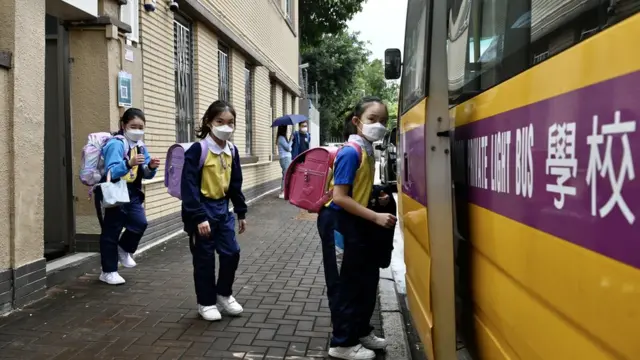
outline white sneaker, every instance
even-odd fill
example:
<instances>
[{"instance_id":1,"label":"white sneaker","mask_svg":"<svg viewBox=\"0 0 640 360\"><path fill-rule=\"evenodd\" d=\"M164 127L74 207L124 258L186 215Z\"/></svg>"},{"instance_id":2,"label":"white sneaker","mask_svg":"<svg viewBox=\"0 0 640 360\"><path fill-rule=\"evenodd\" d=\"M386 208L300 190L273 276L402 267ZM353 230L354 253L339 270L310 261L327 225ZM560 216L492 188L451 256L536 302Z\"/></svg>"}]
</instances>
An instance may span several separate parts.
<instances>
[{"instance_id":1,"label":"white sneaker","mask_svg":"<svg viewBox=\"0 0 640 360\"><path fill-rule=\"evenodd\" d=\"M129 253L125 251L120 247L118 247L118 257L120 262L124 267L128 268L132 268L136 266L137 264L134 260L130 253Z\"/></svg>"},{"instance_id":2,"label":"white sneaker","mask_svg":"<svg viewBox=\"0 0 640 360\"><path fill-rule=\"evenodd\" d=\"M118 273L119 272L107 272L109 273L102 272L99 278L99 280L108 284L113 285L118 285L123 284L125 283L125 279L121 277Z\"/></svg>"},{"instance_id":3,"label":"white sneaker","mask_svg":"<svg viewBox=\"0 0 640 360\"><path fill-rule=\"evenodd\" d=\"M386 340L383 338L377 337L372 331L370 334L366 336L359 339L361 343L365 348L373 350L381 350L386 348L388 344Z\"/></svg>"},{"instance_id":4,"label":"white sneaker","mask_svg":"<svg viewBox=\"0 0 640 360\"><path fill-rule=\"evenodd\" d=\"M204 320L211 321L217 321L221 320L221 315L216 306L215 305L211 306L204 306L198 305L198 311L201 316Z\"/></svg>"},{"instance_id":5,"label":"white sneaker","mask_svg":"<svg viewBox=\"0 0 640 360\"><path fill-rule=\"evenodd\" d=\"M242 307L236 300L233 296L226 297L218 296L217 299L217 304L222 307L223 312L227 314L235 316L240 314L244 311Z\"/></svg>"},{"instance_id":6,"label":"white sneaker","mask_svg":"<svg viewBox=\"0 0 640 360\"><path fill-rule=\"evenodd\" d=\"M375 352L366 348L361 345L358 345L350 347L331 347L328 352L329 356L340 359L351 360L370 360L375 358L376 356Z\"/></svg>"},{"instance_id":7,"label":"white sneaker","mask_svg":"<svg viewBox=\"0 0 640 360\"><path fill-rule=\"evenodd\" d=\"M284 199L284 193L280 193L279 195L279 199Z\"/></svg>"}]
</instances>

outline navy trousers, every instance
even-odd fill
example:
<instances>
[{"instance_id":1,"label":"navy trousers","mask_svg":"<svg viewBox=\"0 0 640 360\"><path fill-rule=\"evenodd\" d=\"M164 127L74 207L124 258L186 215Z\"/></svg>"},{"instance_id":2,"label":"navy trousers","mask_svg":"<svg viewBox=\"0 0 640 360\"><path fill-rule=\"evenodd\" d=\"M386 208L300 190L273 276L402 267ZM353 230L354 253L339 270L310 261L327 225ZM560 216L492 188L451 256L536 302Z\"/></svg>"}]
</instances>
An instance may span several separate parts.
<instances>
[{"instance_id":1,"label":"navy trousers","mask_svg":"<svg viewBox=\"0 0 640 360\"><path fill-rule=\"evenodd\" d=\"M367 241L367 236L362 230L366 228L367 222L344 212L325 208L319 214L317 224L322 243L325 278L333 328L331 347L349 347L359 344L359 339L369 334L374 329L369 323L375 309L377 290L379 278L379 268L376 259L376 253L371 241ZM341 268L337 266L334 231L338 230L344 237L344 250Z\"/></svg>"},{"instance_id":2,"label":"navy trousers","mask_svg":"<svg viewBox=\"0 0 640 360\"><path fill-rule=\"evenodd\" d=\"M228 201L223 201L214 201L204 204L208 214L211 233L209 237L201 237L196 228L190 235L190 247L193 258L194 276L195 287L198 304L204 306L216 305L217 295L224 296L232 296L232 288L239 261L240 248L235 235L235 216L228 211ZM217 251L219 260L218 278L216 282L215 265L215 255Z\"/></svg>"},{"instance_id":3,"label":"navy trousers","mask_svg":"<svg viewBox=\"0 0 640 360\"><path fill-rule=\"evenodd\" d=\"M112 208L105 209L100 240L101 263L103 272L115 272L118 268L118 256L117 249L119 245L125 251L131 253L135 253L138 247L140 241L148 225L143 206L144 196L134 191L130 191L130 202L121 206ZM125 229L124 233L121 231Z\"/></svg>"}]
</instances>

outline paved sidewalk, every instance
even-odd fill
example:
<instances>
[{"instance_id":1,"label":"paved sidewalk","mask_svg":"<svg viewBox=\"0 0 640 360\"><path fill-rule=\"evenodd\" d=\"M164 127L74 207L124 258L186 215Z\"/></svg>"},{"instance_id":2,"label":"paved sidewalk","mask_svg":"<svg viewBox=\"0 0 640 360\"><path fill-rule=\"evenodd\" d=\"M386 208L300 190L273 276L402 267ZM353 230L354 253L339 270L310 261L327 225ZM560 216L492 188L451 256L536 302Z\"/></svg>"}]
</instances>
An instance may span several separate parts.
<instances>
[{"instance_id":1,"label":"paved sidewalk","mask_svg":"<svg viewBox=\"0 0 640 360\"><path fill-rule=\"evenodd\" d=\"M210 323L198 318L193 286L191 258L186 237L151 250L138 259L138 268L120 270L127 283L117 287L102 284L97 279L98 269L78 279L50 289L49 297L21 311L0 319L0 359L321 359L325 359L330 331L330 319L324 284L321 253L314 215L302 212L271 195L250 206L247 232L238 238L243 252L234 289L236 297L246 310L240 318L223 318L222 322ZM380 335L380 318L377 310L372 322Z\"/></svg>"}]
</instances>

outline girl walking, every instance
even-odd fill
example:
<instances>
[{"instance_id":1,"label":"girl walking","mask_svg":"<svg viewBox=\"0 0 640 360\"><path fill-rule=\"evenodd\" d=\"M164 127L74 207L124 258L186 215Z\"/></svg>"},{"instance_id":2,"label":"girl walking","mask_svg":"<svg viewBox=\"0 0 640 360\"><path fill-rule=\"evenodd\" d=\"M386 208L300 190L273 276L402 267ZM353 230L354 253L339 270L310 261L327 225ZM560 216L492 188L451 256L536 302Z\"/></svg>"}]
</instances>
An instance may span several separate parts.
<instances>
[{"instance_id":1,"label":"girl walking","mask_svg":"<svg viewBox=\"0 0 640 360\"><path fill-rule=\"evenodd\" d=\"M291 162L292 158L292 144L287 138L287 126L279 126L277 130L277 141L278 151L280 158L280 164L282 171L282 177L281 190L279 198L284 199L284 184L285 174Z\"/></svg>"},{"instance_id":2,"label":"girl walking","mask_svg":"<svg viewBox=\"0 0 640 360\"><path fill-rule=\"evenodd\" d=\"M182 217L184 228L190 239L190 247L193 258L195 290L197 297L199 314L206 320L217 321L221 319L221 312L237 317L244 309L232 295L232 287L239 261L240 248L235 236L235 219L228 209L231 200L239 222L239 234L243 233L246 228L245 216L247 211L244 195L241 190L243 178L237 148L229 141L235 128L236 113L232 106L219 100L212 103L204 115L197 136L204 141L194 144L186 151L181 183L182 207ZM219 269L217 282L215 275L215 255L217 251L219 259ZM201 168L201 156L205 157Z\"/></svg>"},{"instance_id":3,"label":"girl walking","mask_svg":"<svg viewBox=\"0 0 640 360\"><path fill-rule=\"evenodd\" d=\"M332 357L350 360L375 359L374 350L384 349L387 345L387 341L374 335L373 328L369 323L375 307L377 286L379 278L378 249L372 233L366 230L373 223L389 228L395 226L396 219L394 215L375 212L367 208L372 191L375 171L375 161L372 143L383 138L389 111L379 98L365 97L355 107L345 120L345 138L350 142L357 143L361 150L361 156L355 148L348 146L343 147L336 156L331 184L333 188L333 200L320 211L317 224L322 243L325 276L333 329L329 352ZM341 268L337 267L334 235L337 231L344 238L344 250ZM378 199L383 202L389 199Z\"/></svg>"},{"instance_id":4,"label":"girl walking","mask_svg":"<svg viewBox=\"0 0 640 360\"><path fill-rule=\"evenodd\" d=\"M139 109L131 108L125 111L120 121L120 129L113 138L109 140L103 149L106 173L111 175L112 181L126 181L129 194L130 202L117 207L105 209L100 240L100 245L102 272L99 279L107 284L116 285L125 283L124 279L117 273L118 261L125 267L130 268L137 265L132 256L135 252L147 227L147 221L143 205L145 196L142 190L142 179L150 179L154 177L161 160L157 158L151 158L142 140L146 121L144 113Z\"/></svg>"}]
</instances>

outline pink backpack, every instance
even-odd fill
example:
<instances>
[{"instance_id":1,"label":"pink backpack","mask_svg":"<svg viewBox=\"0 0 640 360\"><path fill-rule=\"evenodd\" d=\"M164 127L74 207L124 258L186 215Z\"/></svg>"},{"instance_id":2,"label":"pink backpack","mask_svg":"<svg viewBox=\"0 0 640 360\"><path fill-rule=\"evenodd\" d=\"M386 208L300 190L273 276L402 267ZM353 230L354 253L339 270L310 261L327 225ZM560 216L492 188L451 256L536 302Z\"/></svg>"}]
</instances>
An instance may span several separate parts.
<instances>
[{"instance_id":1,"label":"pink backpack","mask_svg":"<svg viewBox=\"0 0 640 360\"><path fill-rule=\"evenodd\" d=\"M318 213L322 208L332 197L332 190L329 189L329 185L333 172L333 167L334 161L340 149L345 146L349 146L357 149L360 162L362 158L362 150L359 144L353 142L349 142L340 147L319 147L310 149L297 156L289 166L285 175L284 198L295 206L313 213Z\"/></svg>"},{"instance_id":2,"label":"pink backpack","mask_svg":"<svg viewBox=\"0 0 640 360\"><path fill-rule=\"evenodd\" d=\"M199 164L199 169L203 168L208 152L208 147L205 140L200 140L202 141L191 143L181 143L172 145L168 150L166 160L164 182L168 192L171 196L181 200L181 181L183 166L184 168L185 153L192 145L197 144L202 148ZM232 160L235 155L235 146L229 142L228 143L232 150Z\"/></svg>"}]
</instances>

